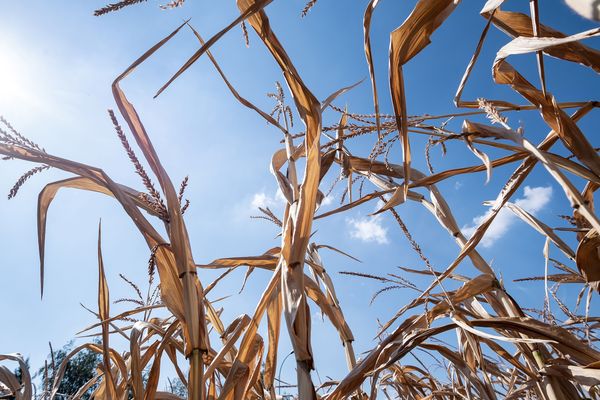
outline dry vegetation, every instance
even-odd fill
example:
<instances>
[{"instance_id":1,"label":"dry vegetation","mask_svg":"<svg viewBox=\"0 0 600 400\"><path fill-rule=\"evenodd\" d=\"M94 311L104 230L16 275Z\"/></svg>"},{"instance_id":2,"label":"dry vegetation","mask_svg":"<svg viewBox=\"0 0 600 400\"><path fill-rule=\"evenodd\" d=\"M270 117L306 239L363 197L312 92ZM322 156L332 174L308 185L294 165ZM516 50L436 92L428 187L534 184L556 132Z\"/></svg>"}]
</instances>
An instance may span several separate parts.
<instances>
[{"instance_id":1,"label":"dry vegetation","mask_svg":"<svg viewBox=\"0 0 600 400\"><path fill-rule=\"evenodd\" d=\"M307 87L270 25L265 8L272 0L237 0L240 16L206 42L194 31L201 47L158 93L201 57L209 57L234 97L282 132L282 148L272 156L271 172L287 202L282 216L263 208L264 217L281 227L281 245L255 256L223 258L201 265L194 260L183 215L187 207L184 196L187 180L177 186L165 171L140 118L119 84L182 29L192 28L184 23L134 62L111 86L120 116L109 111L117 133L145 188L142 192L115 182L101 169L49 154L2 119L0 154L6 159L21 159L37 164L9 191L12 198L29 176L51 167L74 174L72 178L48 184L39 194L38 219L41 279L43 283L45 230L47 210L59 188L73 188L106 194L118 201L144 238L151 253L148 274L161 291L138 292L130 311L111 316L109 292L102 261L100 231L98 237L98 323L86 329L102 340L77 347L72 354L86 348L103 355L95 377L80 392L96 384L95 399L176 399L175 395L158 390L161 360L172 362L191 399L276 399L278 346L281 331L290 336L297 365L297 390L299 399L373 399L377 396L412 399L467 399L526 398L559 399L600 398L600 351L596 349L598 317L589 315L589 299L600 283L600 222L594 209L594 193L600 186L600 157L576 122L599 105L591 99L563 104L546 90L543 53L600 72L600 53L580 43L580 39L600 35L599 29L568 36L539 23L536 0L529 15L499 9L500 1L487 1L481 15L488 21L455 96L456 106L469 109L451 116L488 115L489 125L464 120L462 132L449 131L443 122L448 116L407 116L403 66L428 45L430 37L459 4L452 0L418 0L411 15L390 35L389 74L393 116L380 113L381 82L376 84L369 36L371 17L379 1L371 0L364 15L364 49L369 67L374 103L373 115L354 114L331 104L337 96L353 87L344 88L320 102ZM332 282L318 254L323 247L311 241L312 221L382 199L380 213L391 213L428 269L405 272L430 276L432 284L422 290L400 275L379 276L357 273L357 279L376 279L387 285L379 292L407 286L416 296L380 328L378 345L358 360L353 349L353 334L345 319ZM546 238L546 273L541 269L533 279L546 281L545 308L538 313L523 310L476 248L501 208L506 207ZM282 88L272 95L277 107L269 114L242 97L231 85L210 52L210 47L231 29L245 22L252 28L281 69L304 131L292 132L292 109L286 105ZM505 164L515 167L486 216L470 238L464 236L436 184L457 175L488 171ZM253 312L226 323L206 296L220 281L202 282L202 269L222 269L224 275L241 266L272 271L272 276ZM525 184L532 169L539 163L560 186L572 206L568 229L557 231L508 200ZM394 209L409 201L421 204L457 242L458 256L446 267L436 272ZM498 28L515 39L498 51L492 70L495 84L508 86L524 98L524 105L489 99L466 101L460 98L489 30ZM312 350L310 301L318 306L338 332L346 355L348 372L344 378L315 387L310 373L319 349ZM430 148L460 141L481 160L481 165L424 173L411 167L411 135L429 135L426 157L430 166ZM542 143L532 143L522 131L510 126L504 112L538 113L550 129ZM329 188L321 184L328 171L340 170L336 182L347 182L344 203L333 211L319 213L319 205ZM30 375L24 374L22 386L6 366L0 367L0 392L23 400L32 398ZM510 55L528 53L537 58L540 78L536 84L528 81L509 63ZM404 357L419 347L446 366L447 377L432 372L414 356L406 363ZM582 290L575 307L563 304L555 294L562 284L578 285ZM374 144L369 154L352 154L347 145L358 136L372 136ZM51 399L56 393L64 368L62 364L42 395ZM339 122L324 128L321 114L329 107L339 112ZM121 353L110 346L114 334L126 338L130 347ZM143 1L127 0L96 11L97 16ZM484 151L485 147L504 150L508 155L491 160ZM467 258L479 272L474 276L458 269ZM551 261L550 249L561 251L568 262ZM0 355L0 362L17 361L25 367L20 355ZM171 315L165 319L151 316L155 308L165 308ZM450 345L438 339L451 330L456 342ZM552 146L561 142L569 154L552 153ZM578 237L577 249L567 245L566 234ZM260 324L268 325L268 338L257 334ZM560 309L560 316L550 312L551 301ZM310 1L301 13L306 15L317 1ZM164 224L166 236L161 235L155 223ZM165 8L181 6L184 1L172 1ZM120 126L119 118L125 121L128 133ZM143 370L149 370L148 380L142 379ZM558 272L547 271L552 263ZM303 172L296 166L302 158Z\"/></svg>"}]
</instances>

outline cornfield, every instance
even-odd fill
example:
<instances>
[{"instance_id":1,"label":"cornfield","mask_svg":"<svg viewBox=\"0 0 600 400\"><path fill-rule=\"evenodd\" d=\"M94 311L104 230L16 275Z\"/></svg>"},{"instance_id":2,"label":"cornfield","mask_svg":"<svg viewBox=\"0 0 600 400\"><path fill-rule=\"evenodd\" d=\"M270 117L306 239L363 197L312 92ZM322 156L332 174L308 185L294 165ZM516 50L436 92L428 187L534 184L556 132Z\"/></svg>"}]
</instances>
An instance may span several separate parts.
<instances>
[{"instance_id":1,"label":"cornfield","mask_svg":"<svg viewBox=\"0 0 600 400\"><path fill-rule=\"evenodd\" d=\"M111 83L116 109L107 111L117 136L140 181L140 190L118 183L100 168L54 155L16 129L17 121L0 118L0 154L7 163L19 159L34 165L11 188L9 198L14 197L29 178L48 169L64 170L73 177L46 184L38 195L37 216L41 292L44 292L44 259L48 211L60 189L79 189L109 196L120 205L147 244L149 288L146 294L131 282L135 295L127 312L111 313L109 287L104 268L101 223L97 235L98 284L96 322L81 332L90 340L76 347L44 382L38 398L55 399L69 359L85 349L102 355L94 377L70 398L78 399L91 388L95 399L180 399L177 395L159 390L165 363L170 363L187 389L188 399L281 399L280 391L281 335L289 335L296 364L296 380L290 384L298 399L538 399L600 399L600 352L595 334L600 318L592 314L592 293L600 291L600 220L595 212L594 195L600 184L600 159L593 132L584 133L578 123L583 117L596 113L600 103L593 98L564 102L551 95L543 63L550 57L600 73L600 53L580 41L600 35L600 28L567 35L541 23L537 0L530 0L530 15L501 9L502 0L482 2L481 16L487 21L480 37L471 41L474 51L455 93L453 111L443 115L409 115L404 68L424 50L460 4L460 0L418 0L409 16L398 15L399 25L389 36L389 85L376 79L370 35L371 21L380 1L370 0L364 12L364 42L355 44L364 50L369 79L337 90L322 101L314 95L271 26L267 7L273 0L236 0L240 15L207 39L187 20L136 59ZM208 58L233 97L240 103L240 111L250 110L278 132L278 149L271 157L270 171L286 203L282 213L260 207L261 217L277 226L279 245L256 255L240 256L233 247L231 253L213 261L194 258L185 218L187 177L179 184L170 177L138 112L122 88L122 83L183 30L191 30L199 48L155 95L160 96L176 80L186 80L186 71L200 59ZM312 223L366 204L378 207L373 217L384 216L397 223L426 269L402 267L401 272L375 274L366 269L330 275L319 252L329 249L352 259L352 251L317 242ZM513 213L546 240L541 263L528 268L526 281L544 282L543 310L523 309L507 289L501 275L477 250L483 238L500 211ZM276 103L272 111L264 111L237 91L210 50L222 37L241 26L245 43L266 48L284 79L269 96ZM415 295L373 333L375 344L367 353L355 353L353 333L333 284L338 280L372 280L384 285L372 298L391 296L399 288ZM510 168L511 174L470 236L465 235L439 186L450 179L467 174L485 173L488 180L500 167ZM569 227L554 228L510 199L529 183L528 176L537 165L559 186L571 207L563 217ZM247 267L245 282L257 268L271 276L251 314L225 321L211 292L230 272ZM320 351L311 345L311 308L319 310L338 333L347 366L346 376L317 384L313 370ZM522 102L486 98L462 99L489 32L496 28L508 36L506 45L498 49L491 68L494 83L518 93ZM447 232L458 247L448 265L434 266L401 217L402 207L414 202L439 223L426 229ZM22 355L17 353L0 355L0 398L33 399L33 381ZM336 100L359 85L371 85L372 109L366 113L338 106ZM439 169L444 159L435 155L462 144L478 161L476 165ZM526 128L516 126L508 120L523 113L539 116L549 131L540 143L533 142ZM511 64L511 57L524 54L537 60L538 80L530 81ZM97 16L143 6L144 0L124 0L94 11ZM428 139L422 160L427 172L413 168L418 155L410 149L417 137ZM342 203L327 212L320 207L334 187L342 187ZM556 293L562 285L578 286L579 296L565 303ZM302 17L318 11L318 1L312 0L301 11ZM421 288L410 280L415 276L428 278L429 286ZM388 95L393 107L385 113L379 99ZM19 380L8 366L16 362L24 373ZM222 275L208 282L206 270L218 270ZM461 130L451 130L448 120L462 120ZM186 5L179 0L160 6L167 9ZM116 337L127 342L126 349L113 346ZM369 139L370 151L354 144ZM342 7L363 7L357 2L347 1Z\"/></svg>"}]
</instances>

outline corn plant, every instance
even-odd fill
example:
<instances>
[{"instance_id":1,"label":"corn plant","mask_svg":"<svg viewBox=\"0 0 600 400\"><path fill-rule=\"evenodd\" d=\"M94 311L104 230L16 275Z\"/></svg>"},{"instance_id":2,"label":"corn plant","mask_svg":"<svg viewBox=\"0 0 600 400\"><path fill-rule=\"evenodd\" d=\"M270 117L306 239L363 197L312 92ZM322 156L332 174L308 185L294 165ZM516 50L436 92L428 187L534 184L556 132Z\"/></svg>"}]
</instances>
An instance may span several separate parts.
<instances>
[{"instance_id":1,"label":"corn plant","mask_svg":"<svg viewBox=\"0 0 600 400\"><path fill-rule=\"evenodd\" d=\"M75 394L76 399L95 385L94 399L175 399L179 396L158 390L162 359L168 359L187 388L189 399L277 399L277 364L282 322L291 340L297 373L296 385L298 399L374 399L378 396L413 399L527 398L556 399L600 398L600 353L596 347L598 318L590 314L591 293L599 291L600 222L594 210L594 194L600 186L600 156L577 122L600 105L595 99L561 102L548 91L543 60L547 55L600 72L600 53L580 41L600 34L599 28L568 36L540 23L538 1L531 0L531 15L500 9L501 0L485 1L481 14L487 21L453 99L459 110L445 115L408 115L404 67L430 43L432 35L460 5L460 0L418 0L409 16L390 34L388 88L393 110L388 114L381 111L382 84L376 81L370 36L372 16L380 2L369 0L364 15L364 48L372 91L373 113L355 113L335 105L336 99L356 85L342 88L321 101L313 94L269 23L267 7L273 0L236 0L240 15L207 40L186 21L134 61L111 85L117 111L108 110L116 132L144 188L140 190L117 183L101 169L51 154L1 119L0 154L8 159L20 159L36 164L13 187L8 197L14 197L28 178L51 167L73 174L71 178L47 184L40 193L37 211L41 282L43 294L45 233L48 209L58 190L68 187L113 196L136 226L149 248L149 287L146 294L133 283L134 298L121 300L132 305L130 310L111 316L109 290L102 257L101 226L98 237L98 322L85 329L101 340L77 346L59 367L43 396L55 398L68 359L84 348L103 355L95 377ZM227 257L199 262L193 258L184 215L189 203L183 200L187 179L177 186L164 167L140 116L121 88L122 81L184 28L193 31L199 49L156 94L161 93L199 59L207 56L235 99L281 132L280 147L272 156L270 170L286 202L280 215L265 207L259 217L274 223L280 231L280 245L257 255ZM427 268L404 268L386 275L349 271L341 279L371 279L384 285L371 299L407 288L416 295L374 333L379 343L358 359L354 352L354 337L320 253L324 249L347 253L313 240L313 222L370 202L379 204L376 214L390 215ZM509 210L545 238L545 271L525 279L545 282L544 310L524 310L476 248L501 210ZM285 83L270 95L276 105L269 114L238 93L209 49L239 24L248 44L249 26L281 70ZM461 175L485 172L488 178L501 165L515 168L470 238L461 231L451 207L438 187L439 183ZM251 315L243 315L226 323L207 296L226 274L241 267L267 269L272 275ZM525 185L534 166L541 165L558 184L572 207L564 217L570 227L556 230L510 200ZM311 373L320 352L312 347L310 302L315 304L337 330L349 369L344 378L315 387ZM458 253L447 266L434 266L396 210L410 202L421 205L456 242ZM524 99L522 105L499 99L462 99L490 29L496 27L512 40L498 50L491 69L495 84L509 87ZM445 149L452 143L462 143L480 162L476 165L434 171L432 149ZM537 113L549 128L545 139L534 144L522 129L510 124L507 113ZM21 384L6 367L0 366L0 394L31 399L31 378L26 374ZM508 60L516 54L531 54L537 61L540 82L530 83ZM413 167L411 141L417 134L430 137L423 158L430 169L426 173ZM566 283L580 286L577 307L587 294L584 312L562 302L555 292ZM345 182L340 206L326 212L319 211L322 201L338 183ZM98 16L130 6L141 7L145 0L124 0L95 11ZM372 137L372 147L368 154L356 154L354 140ZM200 280L205 269L222 269L223 275L211 283ZM115 334L126 339L130 347L121 352L110 345ZM430 278L429 286L422 289L409 280L411 274ZM465 118L460 132L448 129L447 118ZM326 109L335 111L340 119L332 123L323 120ZM560 250L567 262L551 259L549 248ZM471 277L462 265L468 259L479 272ZM505 151L508 155L491 159L485 148ZM24 362L19 355L1 355L0 361ZM318 3L311 0L300 13L306 17ZM574 250L563 235L575 235L578 245ZM168 317L153 317L152 310L166 308ZM171 1L162 8L184 7L184 1ZM555 316L548 306L554 301L563 314ZM268 338L258 334L260 324L268 326ZM474 115L487 116L489 123L476 122ZM433 359L446 375L431 370ZM448 331L455 333L455 343L447 343ZM565 147L565 152L551 152L558 143ZM414 350L429 354L423 363ZM159 234L156 223L164 225L166 236ZM291 106L285 102L285 91L291 93ZM145 382L142 371L150 370ZM334 170L333 184L327 183Z\"/></svg>"}]
</instances>

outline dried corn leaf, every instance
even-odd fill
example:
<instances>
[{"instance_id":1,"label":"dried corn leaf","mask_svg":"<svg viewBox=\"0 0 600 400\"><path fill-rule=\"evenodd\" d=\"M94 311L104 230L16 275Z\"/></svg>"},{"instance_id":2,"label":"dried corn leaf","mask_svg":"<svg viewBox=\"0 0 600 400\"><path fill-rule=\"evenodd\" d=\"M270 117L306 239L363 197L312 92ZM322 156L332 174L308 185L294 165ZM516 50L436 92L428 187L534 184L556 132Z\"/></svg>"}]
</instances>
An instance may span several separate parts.
<instances>
[{"instance_id":1,"label":"dried corn leaf","mask_svg":"<svg viewBox=\"0 0 600 400\"><path fill-rule=\"evenodd\" d=\"M582 239L577 249L576 258L577 267L589 285L597 291L600 290L600 252L600 236L597 229L592 229Z\"/></svg>"},{"instance_id":2,"label":"dried corn leaf","mask_svg":"<svg viewBox=\"0 0 600 400\"><path fill-rule=\"evenodd\" d=\"M398 194L391 196L397 201L406 198L410 176L411 153L408 132L408 120L403 71L403 66L430 43L430 37L451 13L461 0L420 0L404 23L391 33L390 41L389 69L391 94L397 128L402 142L405 183L403 189L404 193L403 197Z\"/></svg>"},{"instance_id":3,"label":"dried corn leaf","mask_svg":"<svg viewBox=\"0 0 600 400\"><path fill-rule=\"evenodd\" d=\"M572 62L578 63L591 68L600 73L600 52L577 42L572 42L565 43L559 43L555 46L548 47L542 50L548 55ZM519 37L533 37L533 29L530 16L521 13L508 11L496 10L493 16L493 23L510 36L514 38ZM542 24L540 24L539 35L542 38L551 38L564 39L566 35ZM482 14L487 18L491 15L488 14Z\"/></svg>"}]
</instances>

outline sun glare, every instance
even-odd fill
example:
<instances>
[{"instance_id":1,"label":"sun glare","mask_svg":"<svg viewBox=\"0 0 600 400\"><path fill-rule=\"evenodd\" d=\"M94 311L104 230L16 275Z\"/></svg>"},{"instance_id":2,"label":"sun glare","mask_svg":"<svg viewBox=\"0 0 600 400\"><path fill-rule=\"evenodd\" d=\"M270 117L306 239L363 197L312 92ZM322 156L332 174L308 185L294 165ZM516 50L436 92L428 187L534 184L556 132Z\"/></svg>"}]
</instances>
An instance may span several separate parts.
<instances>
[{"instance_id":1,"label":"sun glare","mask_svg":"<svg viewBox=\"0 0 600 400\"><path fill-rule=\"evenodd\" d=\"M25 87L25 78L27 71L27 60L22 51L20 51L6 40L0 41L0 53L3 57L0 61L0 90L3 99L10 101L10 99L27 97Z\"/></svg>"}]
</instances>

